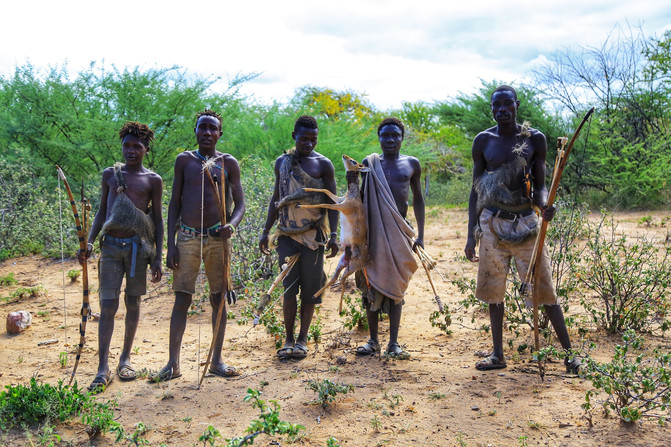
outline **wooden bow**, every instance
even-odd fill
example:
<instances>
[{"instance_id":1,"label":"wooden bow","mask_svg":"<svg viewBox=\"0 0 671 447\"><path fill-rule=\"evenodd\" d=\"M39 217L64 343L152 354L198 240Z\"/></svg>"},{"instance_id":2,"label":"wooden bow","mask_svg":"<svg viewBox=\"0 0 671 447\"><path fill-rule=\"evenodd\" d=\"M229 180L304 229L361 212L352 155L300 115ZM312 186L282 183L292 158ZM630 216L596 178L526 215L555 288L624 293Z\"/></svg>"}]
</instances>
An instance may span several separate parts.
<instances>
[{"instance_id":1,"label":"wooden bow","mask_svg":"<svg viewBox=\"0 0 671 447\"><path fill-rule=\"evenodd\" d=\"M87 260L82 265L82 294L83 292L81 314L82 319L79 326L80 332L80 339L76 356L74 367L68 384L71 385L76 373L85 341L85 332L87 322L91 313L89 294ZM87 253L86 232L87 212L90 208L88 202L83 196L83 188L82 191L82 222L80 219L75 200L72 191L62 170L59 166L56 166L58 174L64 184L69 198L73 213L81 252Z\"/></svg>"},{"instance_id":2,"label":"wooden bow","mask_svg":"<svg viewBox=\"0 0 671 447\"><path fill-rule=\"evenodd\" d=\"M231 287L232 281L230 270L230 257L229 253L230 247L229 239L224 238L223 243L224 247L223 252L223 289L221 301L218 310L213 336L202 375L198 385L199 389L208 370L216 341L220 328L221 321L225 304L225 299L229 298L230 294L235 294ZM214 195L217 203L220 216L220 222L222 227L227 225L226 216L226 200L224 183L224 179L222 178L222 190L220 195L219 189L210 172L210 166L214 164L214 160L211 159L203 164L203 168L214 191ZM223 160L222 162L222 176L223 178Z\"/></svg>"},{"instance_id":3,"label":"wooden bow","mask_svg":"<svg viewBox=\"0 0 671 447\"><path fill-rule=\"evenodd\" d=\"M541 226L537 236L525 280L520 289L521 294L528 294L530 285L534 308L533 311L535 348L537 352L540 350L540 340L538 326L538 288L536 282L536 272L540 267L541 258L540 254L544 246L545 239L549 222L542 219L541 214ZM595 109L591 108L584 117L567 146L566 143L566 138L558 138L557 144L558 148L554 166L551 184L547 200L547 207L551 207L554 203L561 178L571 151L577 138L585 124ZM544 370L539 357L539 368L541 377L544 377Z\"/></svg>"}]
</instances>

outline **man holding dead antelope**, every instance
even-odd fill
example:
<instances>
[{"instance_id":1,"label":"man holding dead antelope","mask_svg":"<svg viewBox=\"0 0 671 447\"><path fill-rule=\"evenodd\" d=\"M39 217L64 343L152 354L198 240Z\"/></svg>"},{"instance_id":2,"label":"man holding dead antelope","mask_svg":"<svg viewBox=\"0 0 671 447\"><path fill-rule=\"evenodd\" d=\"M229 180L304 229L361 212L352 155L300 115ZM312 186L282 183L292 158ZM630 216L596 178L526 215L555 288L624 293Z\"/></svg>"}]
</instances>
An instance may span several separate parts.
<instances>
[{"instance_id":1,"label":"man holding dead antelope","mask_svg":"<svg viewBox=\"0 0 671 447\"><path fill-rule=\"evenodd\" d=\"M425 207L420 184L421 166L417 158L401 154L400 150L404 137L404 125L398 118L385 118L377 129L382 154L372 154L364 159L363 164L369 167L370 171L363 174L362 190L365 213L367 218L369 247L371 262L364 270L357 273L357 285L362 291L370 333L369 341L355 350L358 355L371 355L380 351L378 324L380 312L389 313L390 331L387 353L391 357L406 358L410 355L398 344L398 339L404 295L412 275L418 267L413 251L416 246L423 247L425 212ZM417 224L417 236L406 219L410 190L413 196L413 209ZM358 181L358 171L347 172L348 183Z\"/></svg>"},{"instance_id":2,"label":"man holding dead antelope","mask_svg":"<svg viewBox=\"0 0 671 447\"><path fill-rule=\"evenodd\" d=\"M545 184L547 143L545 136L539 131L529 127L528 123L518 124L516 119L520 102L514 89L503 84L491 94L491 110L497 125L476 135L472 146L473 168L473 185L469 200L469 212L468 235L465 251L466 257L473 262L479 262L476 297L489 305L493 352L475 365L478 370L502 369L506 367L503 351L502 331L504 312L504 298L510 261L514 258L519 276L524 281L534 247L535 239L539 226L534 208L538 210L545 221L552 220L556 208L547 206L547 189ZM562 311L553 286L549 254L547 248L543 248L536 284L538 296L563 348L569 350L571 346ZM570 360L566 357L566 369L576 372L580 364L576 358ZM480 241L479 256L475 254L476 242Z\"/></svg>"},{"instance_id":3,"label":"man holding dead antelope","mask_svg":"<svg viewBox=\"0 0 671 447\"><path fill-rule=\"evenodd\" d=\"M301 208L297 205L325 203L327 199L323 193L307 192L303 188L326 189L332 193L336 191L334 168L330 160L314 150L318 141L318 126L315 117L303 115L296 120L292 136L296 145L275 161L275 185L268 209L267 218L263 231L259 239L259 249L269 256L269 233L276 220L280 220L275 233L280 267L287 257L298 254L299 258L283 280L284 289L283 308L286 336L285 345L276 353L282 361L290 358L303 359L308 353L307 342L308 332L314 313L315 305L321 303L321 295L315 296L327 280L323 271L324 247L331 252L327 257L334 257L338 251L336 236L338 211L332 210ZM297 298L299 287L301 299L300 328L297 340L294 331L298 307ZM325 220L328 215L328 226Z\"/></svg>"}]
</instances>

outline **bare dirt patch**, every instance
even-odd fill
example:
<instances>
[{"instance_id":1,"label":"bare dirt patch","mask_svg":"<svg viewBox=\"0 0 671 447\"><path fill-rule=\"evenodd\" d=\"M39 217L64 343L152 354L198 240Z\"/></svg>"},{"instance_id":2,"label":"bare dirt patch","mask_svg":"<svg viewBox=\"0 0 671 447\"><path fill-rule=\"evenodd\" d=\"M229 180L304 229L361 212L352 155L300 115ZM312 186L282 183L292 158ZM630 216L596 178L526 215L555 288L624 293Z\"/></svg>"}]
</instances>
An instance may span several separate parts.
<instances>
[{"instance_id":1,"label":"bare dirt patch","mask_svg":"<svg viewBox=\"0 0 671 447\"><path fill-rule=\"evenodd\" d=\"M115 416L128 430L140 420L152 429L146 437L152 445L193 446L209 424L219 429L224 437L241 436L251 420L258 417L258 411L243 401L247 388L260 388L264 381L262 398L279 401L282 419L307 427L298 445L324 446L331 435L343 446L467 445L472 446L525 445L577 446L588 445L669 445L670 429L648 421L629 428L597 412L590 428L580 407L590 383L564 372L563 363L549 363L545 380L541 381L527 351L516 359L508 352L508 369L480 373L474 367L477 351L490 349L490 335L454 324L450 337L430 326L429 314L436 309L429 283L421 268L411 282L403 313L400 339L412 356L409 360L390 360L378 356L367 358L355 357L354 349L368 339L367 331L346 331L337 312L339 292L328 292L319 314L324 324L321 344L310 343L308 356L303 360L278 361L273 340L262 327L240 326L230 319L226 335L224 359L242 373L237 379L206 378L201 390L194 389L199 377L198 359L204 360L210 341L209 311L189 318L182 349L182 378L158 385L141 379L131 382L114 381L100 399L115 398L120 404ZM0 277L12 272L20 284L0 287L0 297L8 296L19 287L42 286L44 295L0 304L2 315L22 308L32 313L33 325L20 335L0 334L0 385L26 383L33 376L50 383L68 379L74 361L81 300L81 282L71 283L63 272L78 267L73 259L62 263L35 257L8 260L0 265ZM474 279L477 266L462 259L467 219L466 210L430 210L425 240L427 252L436 260L447 281L434 277L442 301L452 307L462 297L449 280L465 276ZM132 360L136 368L159 369L167 360L169 323L173 297L166 282L145 297ZM668 213L629 213L616 216L626 234L645 233L663 240L668 236ZM316 396L307 386L309 379L326 379L354 385L355 391L325 409L313 402ZM94 378L97 362L97 321L91 320L87 327L86 344L76 376L84 387ZM56 426L64 441L77 445L89 444L81 424L72 423ZM115 366L121 349L125 311L121 304L112 343L110 364ZM596 355L608 358L618 338L590 331L588 337L599 345ZM30 445L18 432L1 435L4 445ZM109 434L94 442L97 446L114 445L114 438ZM97 267L90 262L90 283L97 288ZM68 351L68 368L59 367L59 352ZM384 347L388 338L388 324L381 323L381 341ZM648 337L650 342L669 346L668 339ZM271 439L262 434L254 444L269 445ZM237 313L244 305L244 299L228 310ZM39 341L58 339L56 344L38 346ZM99 310L95 293L91 294L94 313ZM580 312L579 304L571 302L571 312ZM574 328L572 338L579 339Z\"/></svg>"}]
</instances>

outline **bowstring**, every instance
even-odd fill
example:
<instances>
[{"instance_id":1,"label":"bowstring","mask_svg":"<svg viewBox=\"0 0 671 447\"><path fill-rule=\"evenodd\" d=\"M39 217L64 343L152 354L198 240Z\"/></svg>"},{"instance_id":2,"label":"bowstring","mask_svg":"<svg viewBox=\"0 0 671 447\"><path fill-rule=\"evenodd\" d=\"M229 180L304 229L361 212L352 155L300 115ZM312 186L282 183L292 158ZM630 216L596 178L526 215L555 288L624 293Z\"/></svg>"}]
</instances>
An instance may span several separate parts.
<instances>
[{"instance_id":1,"label":"bowstring","mask_svg":"<svg viewBox=\"0 0 671 447\"><path fill-rule=\"evenodd\" d=\"M582 153L580 158L580 163L578 163L577 174L579 181L576 187L576 195L582 184L582 169L584 166L584 162L586 155L586 150L589 139L591 128L591 124L594 113L589 118L587 124L588 125L586 133L584 140ZM571 223L576 217L577 209L578 205L577 201L577 197L574 197L574 200L571 201L570 218Z\"/></svg>"},{"instance_id":2,"label":"bowstring","mask_svg":"<svg viewBox=\"0 0 671 447\"><path fill-rule=\"evenodd\" d=\"M204 170L205 168L203 163L203 169L201 169L201 198L200 231L200 255L199 259L202 266L203 248L203 243L204 235L203 237L204 223L204 176L205 178ZM196 379L196 386L197 388L199 383L200 369L200 361L201 339L202 311L201 315L198 319L198 336L197 359L196 372L197 370ZM201 274L201 269L199 266L199 277Z\"/></svg>"},{"instance_id":3,"label":"bowstring","mask_svg":"<svg viewBox=\"0 0 671 447\"><path fill-rule=\"evenodd\" d=\"M62 277L63 302L64 334L64 351L66 350L67 344L67 315L66 302L65 279L64 252L64 237L62 211L62 199L61 180L59 175L57 175L58 180L59 214L60 235L61 255Z\"/></svg>"}]
</instances>

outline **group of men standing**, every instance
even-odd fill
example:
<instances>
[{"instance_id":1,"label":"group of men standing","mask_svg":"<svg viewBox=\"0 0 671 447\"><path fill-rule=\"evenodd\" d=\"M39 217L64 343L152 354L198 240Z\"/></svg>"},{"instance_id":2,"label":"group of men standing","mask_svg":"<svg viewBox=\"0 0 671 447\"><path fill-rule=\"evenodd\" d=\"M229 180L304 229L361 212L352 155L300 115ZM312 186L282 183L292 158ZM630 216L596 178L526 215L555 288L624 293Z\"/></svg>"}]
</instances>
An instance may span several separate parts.
<instances>
[{"instance_id":1,"label":"group of men standing","mask_svg":"<svg viewBox=\"0 0 671 447\"><path fill-rule=\"evenodd\" d=\"M198 114L194 131L199 149L180 153L175 160L173 187L168 213L166 265L173 271L172 286L175 296L170 325L168 364L150 376L150 381L164 381L179 377L181 344L200 266L204 264L213 309L212 326L215 332L217 311L223 306L221 325L215 336L210 373L224 377L238 375L237 370L223 361L221 355L226 325L226 295L223 274L226 241L233 236L246 211L238 160L215 149L222 132L221 116L210 109ZM553 217L555 209L546 207L545 168L546 141L542 133L517 123L516 115L519 102L512 87L502 86L492 94L491 110L497 125L479 134L473 142L474 184L469 203L469 227L465 256L474 263L477 235L482 232L477 297L489 303L494 352L475 367L484 370L505 367L502 342L503 298L510 256L515 257L520 275L525 275L529 237L513 243L507 233L532 232L539 222L531 206L536 205L545 220ZM103 171L100 207L89 232L87 252L79 252L80 263L91 255L94 241L102 233L99 271L101 314L99 329L99 362L97 374L89 389L97 393L105 389L114 378L107 361L123 276L127 279L124 298L127 307L124 342L116 373L121 381L137 378L129 357L139 318L140 296L146 293L146 268L151 266L152 282L158 282L162 275L163 222L161 208L162 179L141 163L154 139L152 130L140 123L126 123L119 133L125 161ZM381 311L389 314L389 338L386 351L390 357L406 358L408 354L398 342L403 300L409 281L417 267L413 251L424 244L425 209L421 189L421 167L417 158L399 153L406 133L402 121L386 117L376 129L382 153L370 154L362 163L370 169L359 178L359 172L347 172L348 185L361 182L361 195L368 221L368 237L371 263L356 276L366 310L371 339L356 349L358 356L380 353L378 322ZM336 192L335 172L332 161L315 151L318 141L318 124L314 117L302 116L296 120L292 134L295 146L276 159L274 167L275 182L258 248L265 254L270 254L270 239L275 241L280 267L287 257L298 254L298 260L284 280L283 313L287 340L277 352L279 359L304 358L308 353L308 332L316 306L323 298L316 295L326 280L323 270L324 254L333 257L338 253L337 232L338 211L300 207L300 200L286 207L277 204L309 187ZM557 305L545 252L541 278L543 303L564 348L570 348L561 308ZM499 176L509 188L509 196L488 194L486 178ZM406 219L411 191L416 233ZM226 204L224 225L221 219L217 183ZM524 194L524 175L533 181L533 194ZM204 165L214 180L215 188L209 187L203 176ZM297 338L295 332L300 290L300 325ZM275 237L268 238L276 222Z\"/></svg>"}]
</instances>

